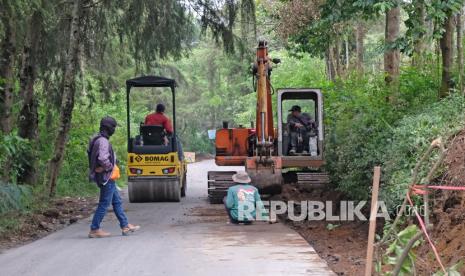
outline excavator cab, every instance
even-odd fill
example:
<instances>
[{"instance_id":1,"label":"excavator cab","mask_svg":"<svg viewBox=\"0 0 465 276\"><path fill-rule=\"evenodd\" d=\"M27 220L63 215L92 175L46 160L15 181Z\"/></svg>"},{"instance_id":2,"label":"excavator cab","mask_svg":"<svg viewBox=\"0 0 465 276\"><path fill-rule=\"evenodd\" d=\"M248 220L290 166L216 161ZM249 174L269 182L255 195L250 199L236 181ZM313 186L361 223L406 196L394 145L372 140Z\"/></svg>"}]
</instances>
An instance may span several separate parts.
<instances>
[{"instance_id":1,"label":"excavator cab","mask_svg":"<svg viewBox=\"0 0 465 276\"><path fill-rule=\"evenodd\" d=\"M128 175L128 190L130 202L180 201L181 197L185 196L186 192L186 162L179 152L179 148L180 144L176 135L175 90L176 84L175 80L162 77L152 76L145 76L126 81L127 91L127 128L128 150L127 175ZM168 135L162 126L145 125L141 121L139 124L138 134L133 136L131 132L131 116L137 116L137 118L144 118L151 110L145 110L140 114L140 107L137 112L131 112L131 97L132 93L141 93L154 88L165 88L171 89L173 134ZM140 104L141 100L139 97L139 101L135 102ZM156 99L149 99L155 103ZM143 102L146 102L143 97Z\"/></svg>"},{"instance_id":2,"label":"excavator cab","mask_svg":"<svg viewBox=\"0 0 465 276\"><path fill-rule=\"evenodd\" d=\"M314 166L319 167L322 165L323 157L323 144L324 140L323 117L323 98L320 89L287 89L278 89L277 95L278 103L277 109L278 113L278 135L277 139L278 143L278 156L282 156L285 164L289 160L294 164L302 160L302 165L308 165L310 160ZM297 150L295 154L290 154L291 144L291 131L289 124L290 110L292 106L299 106L301 109L301 114L302 120L307 120L312 122L305 130L305 133L299 133ZM285 167L288 165L284 164Z\"/></svg>"}]
</instances>

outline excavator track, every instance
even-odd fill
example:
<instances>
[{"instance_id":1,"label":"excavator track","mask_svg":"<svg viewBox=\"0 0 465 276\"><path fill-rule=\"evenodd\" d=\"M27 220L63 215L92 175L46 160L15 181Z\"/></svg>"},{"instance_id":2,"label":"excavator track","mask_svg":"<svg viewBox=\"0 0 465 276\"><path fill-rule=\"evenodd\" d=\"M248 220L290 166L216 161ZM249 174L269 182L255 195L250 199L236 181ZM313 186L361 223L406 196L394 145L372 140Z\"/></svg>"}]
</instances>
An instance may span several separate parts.
<instances>
[{"instance_id":1,"label":"excavator track","mask_svg":"<svg viewBox=\"0 0 465 276\"><path fill-rule=\"evenodd\" d=\"M223 203L223 198L227 195L227 191L229 187L234 185L234 182L232 180L232 175L236 173L236 171L208 171L208 199L211 204L219 204ZM296 172L293 177L294 181L291 181L302 189L305 190L321 189L326 187L330 184L329 175L325 172Z\"/></svg>"},{"instance_id":2,"label":"excavator track","mask_svg":"<svg viewBox=\"0 0 465 276\"><path fill-rule=\"evenodd\" d=\"M208 171L208 199L211 204L219 204L223 203L223 198L227 195L227 191L229 187L235 185L232 179L232 175L234 175L237 171Z\"/></svg>"},{"instance_id":3,"label":"excavator track","mask_svg":"<svg viewBox=\"0 0 465 276\"><path fill-rule=\"evenodd\" d=\"M323 188L327 187L330 182L329 176L328 173L324 172L298 172L296 173L297 177L297 183L298 185L307 189L312 189Z\"/></svg>"}]
</instances>

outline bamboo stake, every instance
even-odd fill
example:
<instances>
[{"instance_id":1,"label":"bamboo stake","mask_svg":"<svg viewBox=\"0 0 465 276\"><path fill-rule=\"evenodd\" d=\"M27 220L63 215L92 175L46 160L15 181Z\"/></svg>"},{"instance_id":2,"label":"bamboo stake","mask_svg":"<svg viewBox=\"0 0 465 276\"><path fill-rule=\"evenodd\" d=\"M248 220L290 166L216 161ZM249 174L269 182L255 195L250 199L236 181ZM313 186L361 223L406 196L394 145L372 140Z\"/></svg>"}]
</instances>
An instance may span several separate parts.
<instances>
[{"instance_id":1,"label":"bamboo stake","mask_svg":"<svg viewBox=\"0 0 465 276\"><path fill-rule=\"evenodd\" d=\"M373 257L374 243L375 238L376 222L376 218L378 206L378 202L379 186L381 170L379 166L374 167L373 187L372 192L371 209L370 216L369 233L368 237L367 256L366 263L365 276L372 276Z\"/></svg>"}]
</instances>

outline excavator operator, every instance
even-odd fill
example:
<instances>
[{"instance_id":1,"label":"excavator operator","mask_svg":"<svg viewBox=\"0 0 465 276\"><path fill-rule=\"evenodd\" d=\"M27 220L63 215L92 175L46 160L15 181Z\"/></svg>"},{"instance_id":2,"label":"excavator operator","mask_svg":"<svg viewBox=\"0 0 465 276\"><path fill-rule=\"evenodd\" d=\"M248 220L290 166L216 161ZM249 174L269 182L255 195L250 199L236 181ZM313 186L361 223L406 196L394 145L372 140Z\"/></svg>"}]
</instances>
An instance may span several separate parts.
<instances>
[{"instance_id":1,"label":"excavator operator","mask_svg":"<svg viewBox=\"0 0 465 276\"><path fill-rule=\"evenodd\" d=\"M292 113L288 114L287 123L288 131L290 135L290 140L291 148L289 152L290 155L293 155L297 153L298 148L302 148L302 154L308 154L309 148L309 137L310 133L315 127L315 122L306 112L305 115L301 114L301 106L295 105L288 111ZM298 145L302 145L302 147L298 147Z\"/></svg>"}]
</instances>

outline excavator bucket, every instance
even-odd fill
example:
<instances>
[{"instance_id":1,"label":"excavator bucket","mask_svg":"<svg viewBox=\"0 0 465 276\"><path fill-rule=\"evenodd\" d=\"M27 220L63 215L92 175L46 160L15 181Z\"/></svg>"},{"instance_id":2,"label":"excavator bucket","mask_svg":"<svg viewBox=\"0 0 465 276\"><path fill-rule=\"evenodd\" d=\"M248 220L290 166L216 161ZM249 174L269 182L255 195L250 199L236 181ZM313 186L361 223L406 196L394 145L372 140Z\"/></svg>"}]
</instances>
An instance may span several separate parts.
<instances>
[{"instance_id":1,"label":"excavator bucket","mask_svg":"<svg viewBox=\"0 0 465 276\"><path fill-rule=\"evenodd\" d=\"M272 157L262 161L259 157L251 157L247 158L246 165L246 170L252 180L253 185L259 189L262 194L276 194L281 192L283 183L281 159L280 157Z\"/></svg>"}]
</instances>

